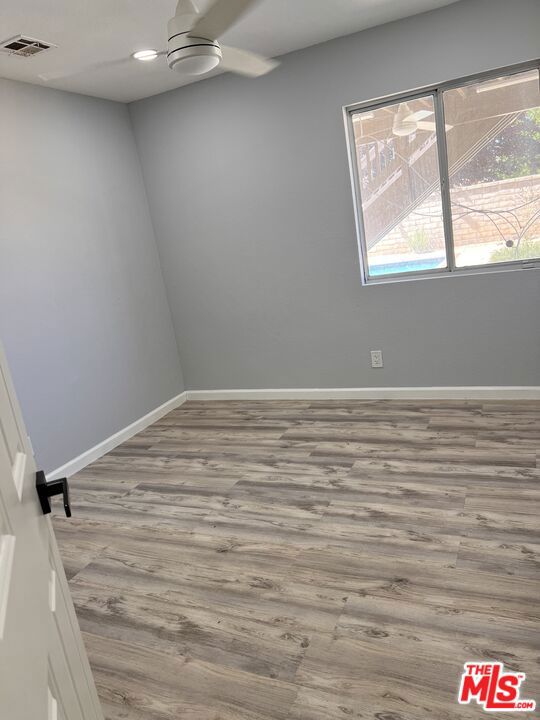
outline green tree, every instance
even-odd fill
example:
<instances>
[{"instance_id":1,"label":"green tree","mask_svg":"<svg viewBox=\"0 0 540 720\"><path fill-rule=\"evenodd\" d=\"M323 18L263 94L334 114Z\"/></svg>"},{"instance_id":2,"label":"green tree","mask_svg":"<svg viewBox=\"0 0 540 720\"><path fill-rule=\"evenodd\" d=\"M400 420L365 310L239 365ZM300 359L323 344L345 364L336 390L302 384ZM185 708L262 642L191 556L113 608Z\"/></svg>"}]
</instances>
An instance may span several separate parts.
<instances>
[{"instance_id":1,"label":"green tree","mask_svg":"<svg viewBox=\"0 0 540 720\"><path fill-rule=\"evenodd\" d=\"M452 179L459 185L466 185L531 175L540 174L540 107L521 112L511 125L506 128L495 137L463 168Z\"/></svg>"}]
</instances>

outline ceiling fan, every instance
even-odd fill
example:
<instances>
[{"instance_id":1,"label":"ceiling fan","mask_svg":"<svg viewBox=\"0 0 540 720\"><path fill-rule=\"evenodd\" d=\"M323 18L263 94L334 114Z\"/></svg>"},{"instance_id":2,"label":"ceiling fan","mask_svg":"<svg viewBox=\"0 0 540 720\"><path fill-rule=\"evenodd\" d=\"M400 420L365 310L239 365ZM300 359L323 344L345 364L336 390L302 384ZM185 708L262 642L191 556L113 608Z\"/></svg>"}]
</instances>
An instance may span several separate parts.
<instances>
[{"instance_id":1,"label":"ceiling fan","mask_svg":"<svg viewBox=\"0 0 540 720\"><path fill-rule=\"evenodd\" d=\"M424 119L434 114L434 110L419 110L413 113L406 102L401 102L393 119L392 132L397 136L408 136L419 130L424 130L432 132L436 132L436 124L432 121L427 121Z\"/></svg>"},{"instance_id":2,"label":"ceiling fan","mask_svg":"<svg viewBox=\"0 0 540 720\"><path fill-rule=\"evenodd\" d=\"M41 80L48 81L71 76L105 67L116 66L131 62L136 55L141 59L152 59L166 54L168 67L183 75L204 75L219 66L225 70L251 77L257 77L272 71L279 63L252 52L222 45L218 42L218 38L232 26L250 6L255 5L258 0L217 0L205 14L200 14L191 0L178 0L175 16L168 21L168 45L166 51L151 51L145 58L139 53L66 71L39 74Z\"/></svg>"}]
</instances>

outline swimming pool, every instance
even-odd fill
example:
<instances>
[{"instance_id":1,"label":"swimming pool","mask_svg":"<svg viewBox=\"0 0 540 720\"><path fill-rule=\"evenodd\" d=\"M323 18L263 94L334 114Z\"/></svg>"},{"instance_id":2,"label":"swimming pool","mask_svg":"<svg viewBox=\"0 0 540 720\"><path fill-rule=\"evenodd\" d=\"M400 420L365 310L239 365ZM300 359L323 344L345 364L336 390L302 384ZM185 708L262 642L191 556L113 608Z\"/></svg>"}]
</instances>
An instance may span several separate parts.
<instances>
[{"instance_id":1,"label":"swimming pool","mask_svg":"<svg viewBox=\"0 0 540 720\"><path fill-rule=\"evenodd\" d=\"M375 277L388 274L409 272L434 269L441 266L444 262L444 256L431 258L424 258L413 260L409 260L379 264L369 265L369 273L370 277Z\"/></svg>"}]
</instances>

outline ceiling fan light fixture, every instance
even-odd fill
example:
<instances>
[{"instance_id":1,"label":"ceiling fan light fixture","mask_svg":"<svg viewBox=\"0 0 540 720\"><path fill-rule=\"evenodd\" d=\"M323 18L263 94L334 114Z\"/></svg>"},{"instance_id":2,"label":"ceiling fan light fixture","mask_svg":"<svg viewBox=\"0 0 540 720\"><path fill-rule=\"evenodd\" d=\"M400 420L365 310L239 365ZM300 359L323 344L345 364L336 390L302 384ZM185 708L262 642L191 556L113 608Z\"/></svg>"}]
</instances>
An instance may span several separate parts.
<instances>
[{"instance_id":1,"label":"ceiling fan light fixture","mask_svg":"<svg viewBox=\"0 0 540 720\"><path fill-rule=\"evenodd\" d=\"M194 76L206 74L218 66L222 59L222 55L219 42L215 39L198 35L191 35L190 30L200 16L194 11L193 3L182 0L178 3L177 14L168 22L168 37L167 62L170 68L180 74Z\"/></svg>"},{"instance_id":2,"label":"ceiling fan light fixture","mask_svg":"<svg viewBox=\"0 0 540 720\"><path fill-rule=\"evenodd\" d=\"M144 62L155 60L158 56L158 52L153 49L145 49L133 53L132 56L135 59Z\"/></svg>"},{"instance_id":3,"label":"ceiling fan light fixture","mask_svg":"<svg viewBox=\"0 0 540 720\"><path fill-rule=\"evenodd\" d=\"M393 129L393 133L397 136L404 137L411 135L418 129L417 123L414 121L402 121L404 122L395 125Z\"/></svg>"},{"instance_id":4,"label":"ceiling fan light fixture","mask_svg":"<svg viewBox=\"0 0 540 720\"><path fill-rule=\"evenodd\" d=\"M170 68L181 74L196 76L206 74L218 66L222 58L220 46L210 46L183 48L175 51L168 55L168 63Z\"/></svg>"}]
</instances>

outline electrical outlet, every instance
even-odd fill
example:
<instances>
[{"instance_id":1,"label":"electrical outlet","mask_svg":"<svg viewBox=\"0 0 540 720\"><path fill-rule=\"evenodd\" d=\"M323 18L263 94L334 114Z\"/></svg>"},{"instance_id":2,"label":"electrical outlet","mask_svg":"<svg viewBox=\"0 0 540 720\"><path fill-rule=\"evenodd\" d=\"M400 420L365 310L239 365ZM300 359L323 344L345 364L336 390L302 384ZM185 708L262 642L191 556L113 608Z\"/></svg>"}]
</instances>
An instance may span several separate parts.
<instances>
[{"instance_id":1,"label":"electrical outlet","mask_svg":"<svg viewBox=\"0 0 540 720\"><path fill-rule=\"evenodd\" d=\"M370 350L371 358L371 364L372 368L383 368L383 359L382 350Z\"/></svg>"}]
</instances>

